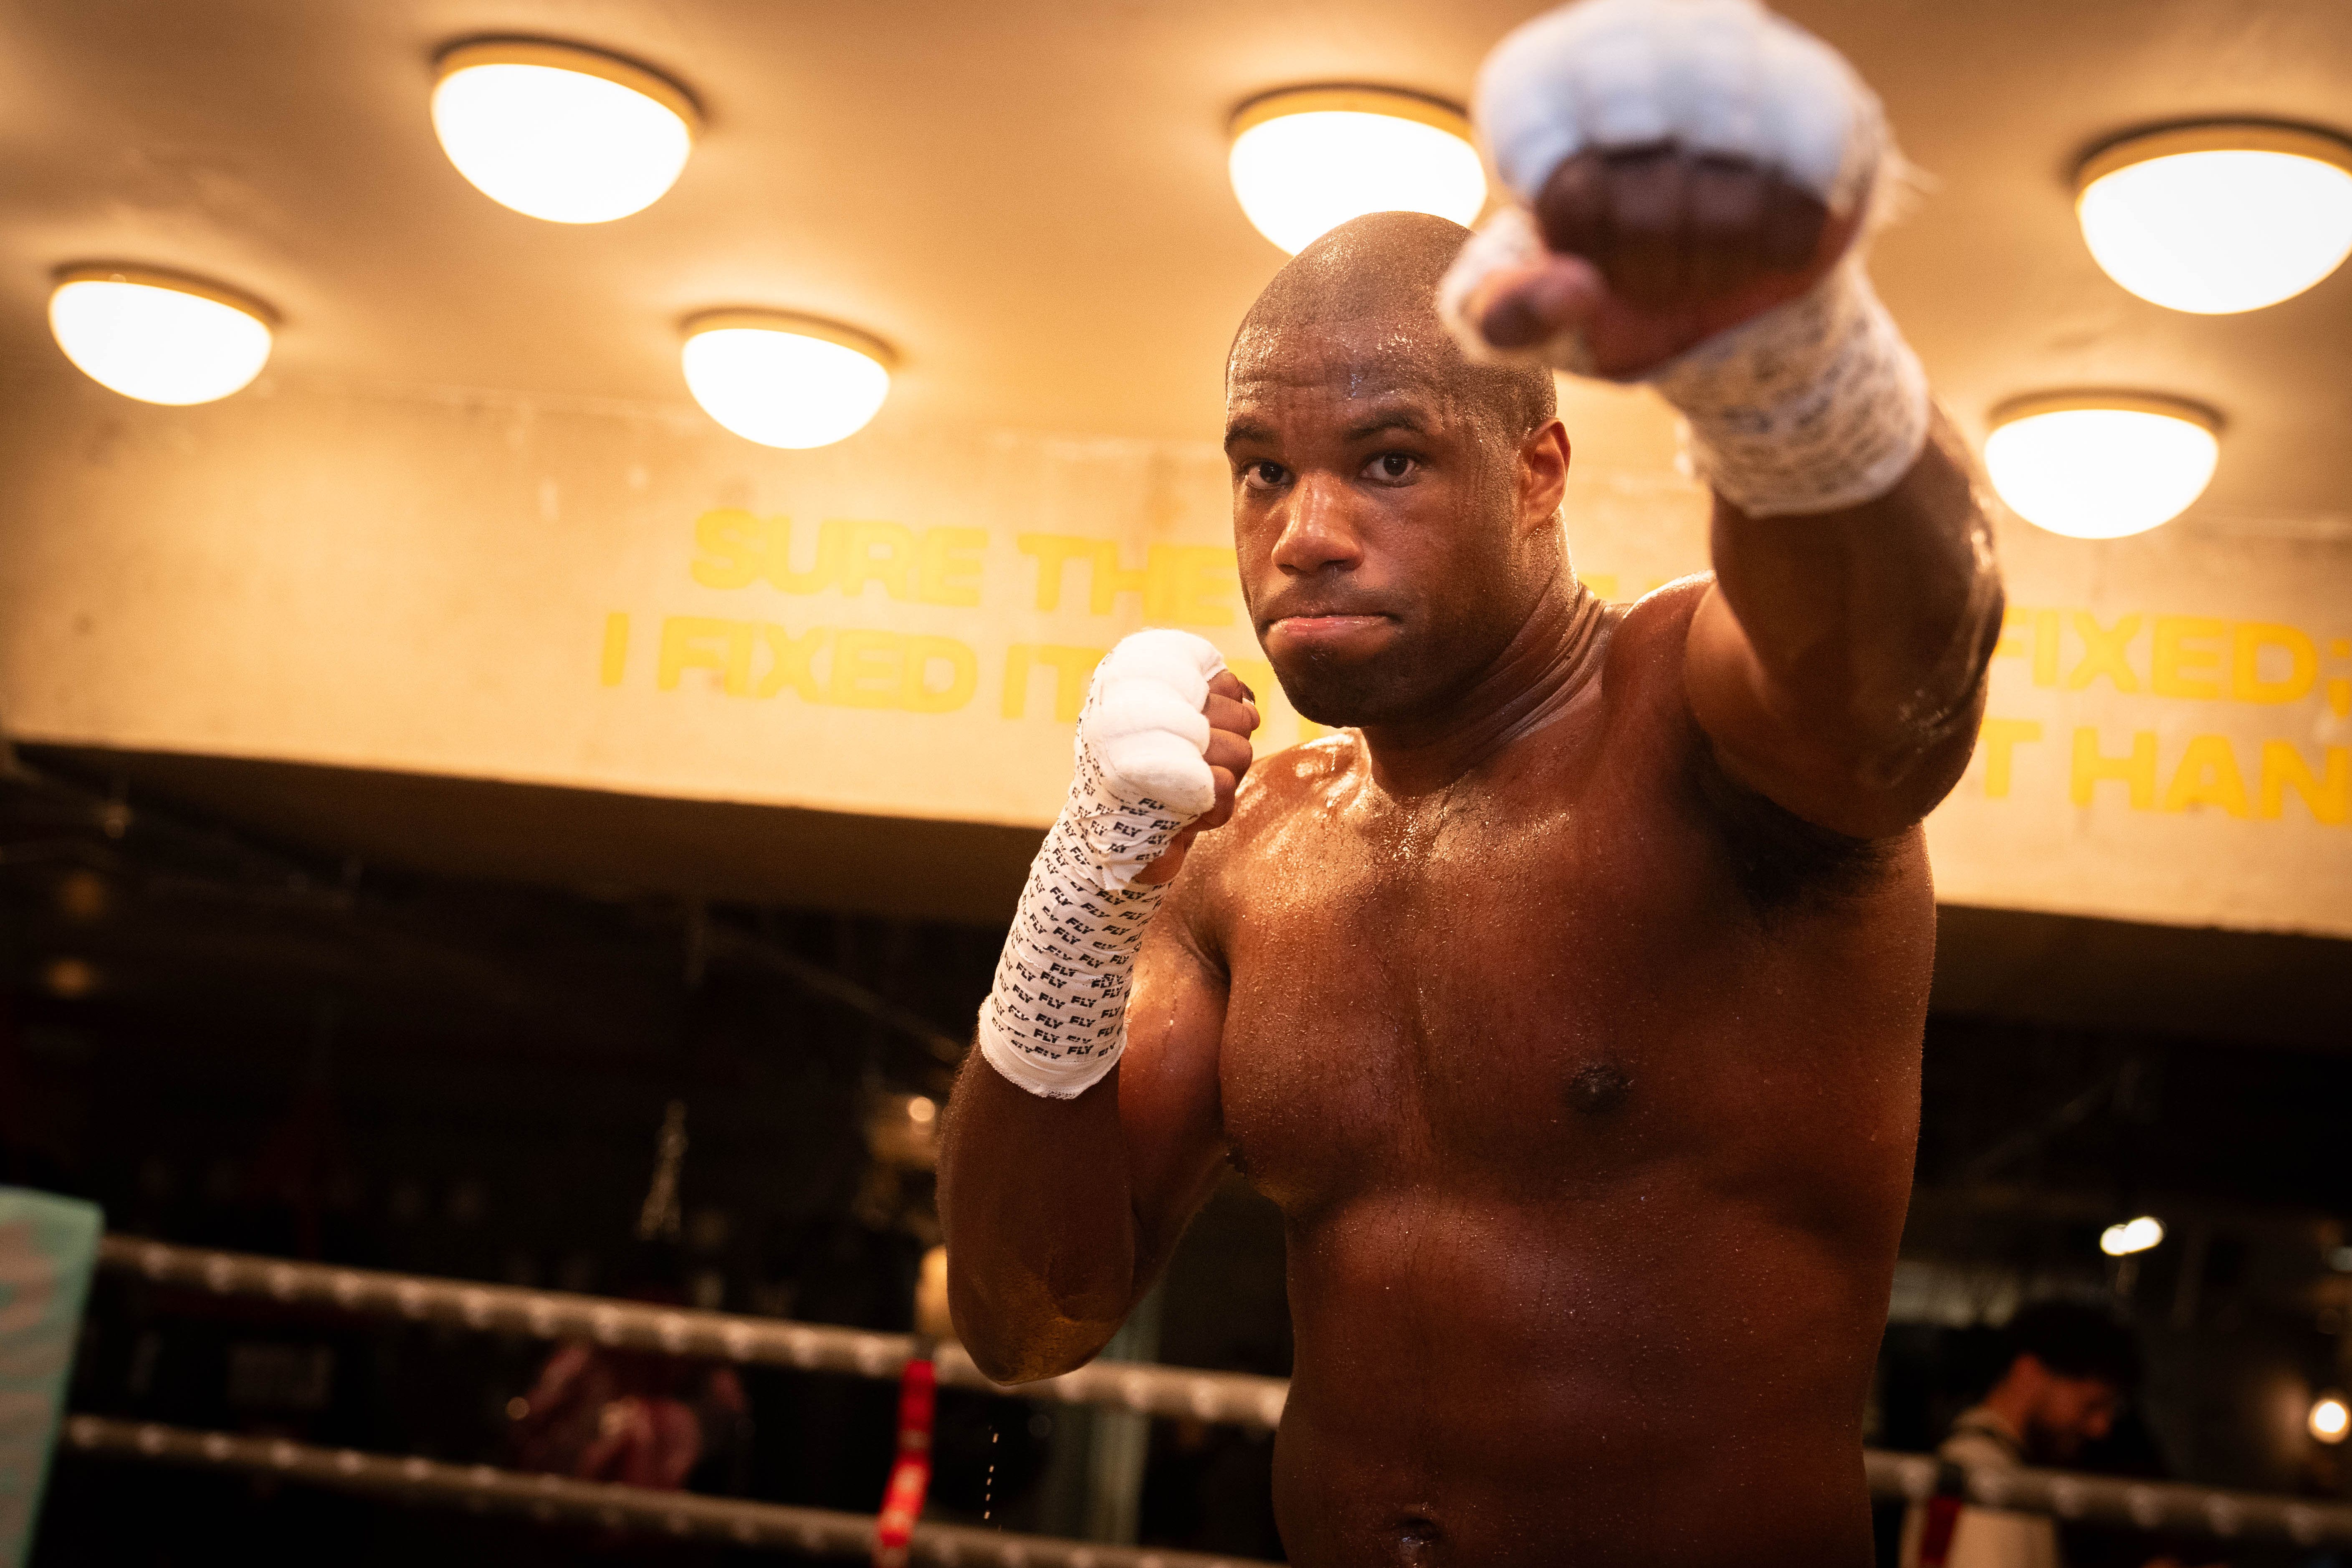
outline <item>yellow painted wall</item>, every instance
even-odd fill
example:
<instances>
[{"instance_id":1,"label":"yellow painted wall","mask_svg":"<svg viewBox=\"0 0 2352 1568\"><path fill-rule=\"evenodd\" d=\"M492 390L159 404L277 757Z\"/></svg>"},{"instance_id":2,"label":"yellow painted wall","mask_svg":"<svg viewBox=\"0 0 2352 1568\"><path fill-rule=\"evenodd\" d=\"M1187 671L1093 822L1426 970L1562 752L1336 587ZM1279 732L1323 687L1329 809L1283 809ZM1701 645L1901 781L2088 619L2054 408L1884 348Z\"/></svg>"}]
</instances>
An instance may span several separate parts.
<instances>
[{"instance_id":1,"label":"yellow painted wall","mask_svg":"<svg viewBox=\"0 0 2352 1568\"><path fill-rule=\"evenodd\" d=\"M90 387L15 412L0 440L0 723L19 739L268 757L919 816L1035 825L1050 818L1066 780L1068 725L1094 657L1147 621L1201 631L1271 700L1266 744L1289 744L1309 730L1284 706L1242 614L1232 572L1224 468L1213 447L961 428L787 454L746 445L688 409L378 394L289 385L191 410L135 405ZM2083 544L2013 525L2003 532L2012 605L1985 736L1967 778L1930 824L1940 895L1954 901L2143 920L2352 933L2352 550L2167 528L2137 540ZM1628 598L1705 563L1704 497L1672 471L1665 424L1643 395L1591 392L1567 406L1577 455L1567 521L1577 565L1603 592Z\"/></svg>"}]
</instances>

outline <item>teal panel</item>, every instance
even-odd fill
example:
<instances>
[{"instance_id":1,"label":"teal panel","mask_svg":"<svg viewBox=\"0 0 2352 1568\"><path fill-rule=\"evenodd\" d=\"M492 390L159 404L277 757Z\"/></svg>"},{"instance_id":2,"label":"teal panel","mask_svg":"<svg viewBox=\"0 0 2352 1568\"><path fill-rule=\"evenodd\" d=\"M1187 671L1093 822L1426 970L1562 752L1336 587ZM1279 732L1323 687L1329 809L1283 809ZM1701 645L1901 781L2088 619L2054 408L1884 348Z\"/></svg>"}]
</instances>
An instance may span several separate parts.
<instances>
[{"instance_id":1,"label":"teal panel","mask_svg":"<svg viewBox=\"0 0 2352 1568\"><path fill-rule=\"evenodd\" d=\"M39 1504L58 1425L103 1222L100 1208L85 1202L17 1188L0 1187L0 1568L19 1568L29 1553Z\"/></svg>"}]
</instances>

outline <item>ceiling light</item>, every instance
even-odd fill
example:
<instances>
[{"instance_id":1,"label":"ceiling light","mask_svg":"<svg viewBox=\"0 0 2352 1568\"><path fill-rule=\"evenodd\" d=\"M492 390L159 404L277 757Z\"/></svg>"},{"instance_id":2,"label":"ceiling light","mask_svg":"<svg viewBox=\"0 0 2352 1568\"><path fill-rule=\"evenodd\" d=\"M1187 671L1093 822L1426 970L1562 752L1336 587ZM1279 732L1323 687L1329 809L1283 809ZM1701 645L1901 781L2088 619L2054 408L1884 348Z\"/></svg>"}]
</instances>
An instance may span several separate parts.
<instances>
[{"instance_id":1,"label":"ceiling light","mask_svg":"<svg viewBox=\"0 0 2352 1568\"><path fill-rule=\"evenodd\" d=\"M486 195L514 210L549 221L583 225L617 219L646 207L670 188L688 160L699 122L696 106L683 89L644 68L587 49L546 42L502 41L462 45L441 57L431 107L435 129L448 157L465 177Z\"/></svg>"},{"instance_id":2,"label":"ceiling light","mask_svg":"<svg viewBox=\"0 0 2352 1568\"><path fill-rule=\"evenodd\" d=\"M2217 466L2220 418L2212 411L2186 401L2144 394L2084 393L2039 395L2013 400L1994 410L1983 456L1995 489L2014 512L2043 529L2077 538L2109 539L2142 532L2175 517L2202 494Z\"/></svg>"},{"instance_id":3,"label":"ceiling light","mask_svg":"<svg viewBox=\"0 0 2352 1568\"><path fill-rule=\"evenodd\" d=\"M730 431L760 444L784 448L812 448L841 440L863 427L881 406L889 390L893 355L887 346L864 333L826 321L779 312L730 310L708 313L687 321L682 363L689 390L705 411Z\"/></svg>"},{"instance_id":4,"label":"ceiling light","mask_svg":"<svg viewBox=\"0 0 2352 1568\"><path fill-rule=\"evenodd\" d=\"M78 266L60 273L48 307L51 330L61 350L79 369L113 391L144 401L170 405L211 402L236 392L253 380L268 360L273 342L266 308L215 285L134 268Z\"/></svg>"},{"instance_id":5,"label":"ceiling light","mask_svg":"<svg viewBox=\"0 0 2352 1568\"><path fill-rule=\"evenodd\" d=\"M2352 252L2352 143L2318 132L2257 124L2208 124L2156 132L2114 143L2095 153L2077 174L2077 213L2086 243L2102 268L2122 287L2154 303L2190 313L2230 313L2267 306L2300 293L2326 277Z\"/></svg>"},{"instance_id":6,"label":"ceiling light","mask_svg":"<svg viewBox=\"0 0 2352 1568\"><path fill-rule=\"evenodd\" d=\"M2307 1426L2312 1436L2324 1443L2334 1444L2342 1442L2352 1428L2352 1409L2341 1394L2324 1394L2315 1401L2308 1413Z\"/></svg>"},{"instance_id":7,"label":"ceiling light","mask_svg":"<svg viewBox=\"0 0 2352 1568\"><path fill-rule=\"evenodd\" d=\"M2100 1243L2102 1251L2112 1257L2123 1257L2152 1249L2162 1241L2165 1232L2161 1223L2152 1216L2142 1215L2123 1223L2111 1226L2103 1232Z\"/></svg>"},{"instance_id":8,"label":"ceiling light","mask_svg":"<svg viewBox=\"0 0 2352 1568\"><path fill-rule=\"evenodd\" d=\"M1232 121L1229 174L1236 196L1249 220L1276 245L1295 255L1328 229L1367 213L1394 210L1431 213L1467 226L1476 218L1487 195L1485 172L1465 116L1454 107L1405 91L1373 88L1329 87L1286 89L1245 102Z\"/></svg>"}]
</instances>

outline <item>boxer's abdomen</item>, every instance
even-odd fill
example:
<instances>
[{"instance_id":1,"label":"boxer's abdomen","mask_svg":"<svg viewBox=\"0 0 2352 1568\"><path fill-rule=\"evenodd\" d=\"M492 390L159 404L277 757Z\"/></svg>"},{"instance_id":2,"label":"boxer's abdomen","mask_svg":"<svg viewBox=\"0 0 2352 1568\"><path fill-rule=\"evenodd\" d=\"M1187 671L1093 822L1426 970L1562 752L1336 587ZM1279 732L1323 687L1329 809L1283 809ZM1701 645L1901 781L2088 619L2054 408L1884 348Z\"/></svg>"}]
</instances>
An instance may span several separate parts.
<instances>
[{"instance_id":1,"label":"boxer's abdomen","mask_svg":"<svg viewBox=\"0 0 2352 1568\"><path fill-rule=\"evenodd\" d=\"M1701 1171L1658 1167L1612 1191L1535 1207L1430 1186L1374 1192L1290 1228L1290 1275L1298 1356L1277 1456L1277 1500L1291 1561L1307 1566L1385 1563L1763 1565L1838 1568L1869 1560L1858 1431L1870 1358L1885 1312L1884 1273L1834 1256L1817 1237L1786 1232L1771 1207L1716 1193Z\"/></svg>"}]
</instances>

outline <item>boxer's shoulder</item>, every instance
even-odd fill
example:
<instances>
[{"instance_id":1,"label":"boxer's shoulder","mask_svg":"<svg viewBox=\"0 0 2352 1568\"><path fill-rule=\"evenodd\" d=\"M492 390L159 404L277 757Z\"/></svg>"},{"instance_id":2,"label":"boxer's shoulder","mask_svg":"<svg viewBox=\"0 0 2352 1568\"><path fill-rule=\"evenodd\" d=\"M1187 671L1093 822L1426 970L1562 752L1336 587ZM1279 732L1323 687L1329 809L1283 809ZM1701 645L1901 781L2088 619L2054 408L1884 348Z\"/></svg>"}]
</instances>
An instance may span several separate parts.
<instances>
[{"instance_id":1,"label":"boxer's shoulder","mask_svg":"<svg viewBox=\"0 0 2352 1568\"><path fill-rule=\"evenodd\" d=\"M1849 898L1880 884L1884 872L1910 863L1902 845L1856 839L1807 821L1730 777L1690 708L1683 674L1691 620L1716 582L1711 573L1699 573L1665 584L1631 605L1610 606L1617 620L1603 663L1612 763L1663 784L1654 798L1685 820L1701 824L1725 851L1733 879L1759 912L1769 913Z\"/></svg>"},{"instance_id":2,"label":"boxer's shoulder","mask_svg":"<svg viewBox=\"0 0 2352 1568\"><path fill-rule=\"evenodd\" d=\"M1339 731L1255 760L1236 793L1234 815L1223 826L1200 835L1176 883L1176 900L1187 935L1205 959L1223 950L1220 935L1229 917L1248 906L1265 872L1302 847L1297 837L1329 818L1315 805L1349 789L1361 770L1362 741L1354 731Z\"/></svg>"},{"instance_id":3,"label":"boxer's shoulder","mask_svg":"<svg viewBox=\"0 0 2352 1568\"><path fill-rule=\"evenodd\" d=\"M1238 794L1233 826L1244 830L1236 837L1246 839L1263 836L1307 805L1338 791L1349 789L1360 773L1364 758L1362 739L1356 731L1340 729L1284 749L1255 762Z\"/></svg>"},{"instance_id":4,"label":"boxer's shoulder","mask_svg":"<svg viewBox=\"0 0 2352 1568\"><path fill-rule=\"evenodd\" d=\"M1691 621L1714 584L1713 574L1702 572L1667 582L1631 603L1610 605L1607 613L1612 621L1602 665L1602 687L1614 721L1643 715L1679 721L1685 712L1682 681L1684 651Z\"/></svg>"},{"instance_id":5,"label":"boxer's shoulder","mask_svg":"<svg viewBox=\"0 0 2352 1568\"><path fill-rule=\"evenodd\" d=\"M1612 641L1612 658L1624 656L1625 650L1643 648L1654 642L1670 639L1678 649L1679 640L1715 580L1712 572L1700 571L1666 582L1630 603L1611 605L1611 612L1619 621Z\"/></svg>"},{"instance_id":6,"label":"boxer's shoulder","mask_svg":"<svg viewBox=\"0 0 2352 1568\"><path fill-rule=\"evenodd\" d=\"M1355 731L1337 731L1256 759L1236 792L1234 813L1225 826L1202 836L1194 854L1206 854L1213 868L1250 867L1263 855L1281 852L1276 841L1286 828L1301 821L1317 804L1352 788L1362 769L1362 740Z\"/></svg>"}]
</instances>

